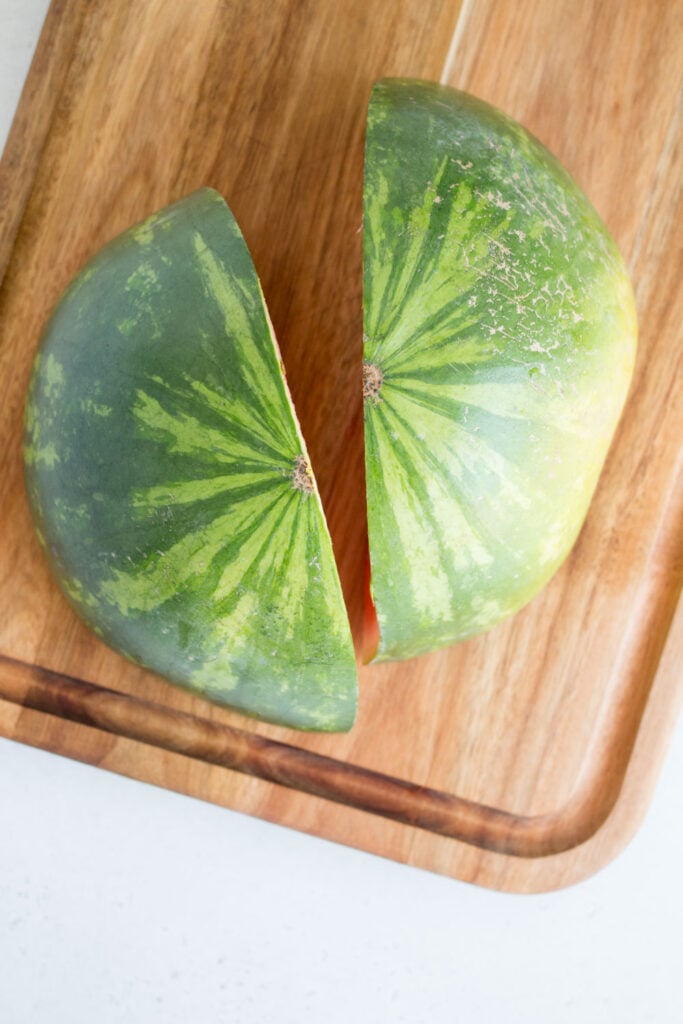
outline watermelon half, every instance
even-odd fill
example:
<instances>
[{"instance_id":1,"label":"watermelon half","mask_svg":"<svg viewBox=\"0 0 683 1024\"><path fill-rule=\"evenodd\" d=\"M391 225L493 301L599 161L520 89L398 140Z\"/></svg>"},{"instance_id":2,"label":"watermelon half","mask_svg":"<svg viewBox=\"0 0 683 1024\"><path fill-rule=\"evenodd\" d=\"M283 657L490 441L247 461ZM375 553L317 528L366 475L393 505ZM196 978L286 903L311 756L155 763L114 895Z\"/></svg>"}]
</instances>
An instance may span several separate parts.
<instances>
[{"instance_id":1,"label":"watermelon half","mask_svg":"<svg viewBox=\"0 0 683 1024\"><path fill-rule=\"evenodd\" d=\"M561 565L579 533L627 393L634 363L636 323L632 291L622 260L597 213L554 157L522 127L493 107L453 89L425 81L381 80L372 92L367 125L364 200L364 389L368 519L372 601L378 622L368 653L379 660L410 657L486 631L530 600Z\"/></svg>"},{"instance_id":2,"label":"watermelon half","mask_svg":"<svg viewBox=\"0 0 683 1024\"><path fill-rule=\"evenodd\" d=\"M34 369L26 409L25 463L28 494L38 531L60 585L83 618L111 647L188 689L262 719L302 729L348 730L356 714L357 684L354 651L328 531L252 260L233 216L219 194L205 188L157 214L106 246L75 279L47 325Z\"/></svg>"}]
</instances>

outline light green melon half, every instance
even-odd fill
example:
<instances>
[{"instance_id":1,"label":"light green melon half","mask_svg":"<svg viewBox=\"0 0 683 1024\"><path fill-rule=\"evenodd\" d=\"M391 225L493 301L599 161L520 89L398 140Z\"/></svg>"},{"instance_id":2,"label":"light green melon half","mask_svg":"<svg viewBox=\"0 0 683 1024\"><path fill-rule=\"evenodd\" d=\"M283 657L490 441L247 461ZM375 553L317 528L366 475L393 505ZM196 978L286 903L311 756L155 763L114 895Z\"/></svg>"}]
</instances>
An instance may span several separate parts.
<instances>
[{"instance_id":1,"label":"light green melon half","mask_svg":"<svg viewBox=\"0 0 683 1024\"><path fill-rule=\"evenodd\" d=\"M635 354L636 323L631 286L621 258L595 210L554 157L523 128L492 107L453 89L426 82L396 79L380 81L373 90L368 116L364 198L364 327L366 463L371 586L379 627L378 659L410 657L486 631L530 600L564 561L582 525L627 393Z\"/></svg>"}]
</instances>

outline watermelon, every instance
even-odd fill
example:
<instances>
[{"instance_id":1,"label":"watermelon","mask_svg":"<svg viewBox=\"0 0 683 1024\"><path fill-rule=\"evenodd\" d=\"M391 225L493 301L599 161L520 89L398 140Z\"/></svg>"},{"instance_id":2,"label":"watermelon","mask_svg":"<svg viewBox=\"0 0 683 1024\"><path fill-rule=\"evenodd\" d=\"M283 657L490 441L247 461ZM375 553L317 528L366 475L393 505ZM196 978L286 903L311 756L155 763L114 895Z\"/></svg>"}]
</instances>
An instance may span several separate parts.
<instances>
[{"instance_id":1,"label":"watermelon","mask_svg":"<svg viewBox=\"0 0 683 1024\"><path fill-rule=\"evenodd\" d=\"M635 352L636 322L632 291L621 257L594 209L556 159L531 135L503 113L466 94L433 83L400 79L379 81L372 92L367 123L363 218L364 346L363 382L371 591L378 634L370 652L379 660L412 657L488 630L528 602L563 563L581 528L630 385Z\"/></svg>"},{"instance_id":2,"label":"watermelon","mask_svg":"<svg viewBox=\"0 0 683 1024\"><path fill-rule=\"evenodd\" d=\"M249 252L231 212L218 194L206 188L161 211L107 245L74 280L47 325L34 367L26 408L25 467L29 500L40 536L60 585L78 612L105 641L121 653L195 693L264 720L301 729L348 731L356 714L357 682L353 646L329 537L307 452L289 397L282 364Z\"/></svg>"}]
</instances>

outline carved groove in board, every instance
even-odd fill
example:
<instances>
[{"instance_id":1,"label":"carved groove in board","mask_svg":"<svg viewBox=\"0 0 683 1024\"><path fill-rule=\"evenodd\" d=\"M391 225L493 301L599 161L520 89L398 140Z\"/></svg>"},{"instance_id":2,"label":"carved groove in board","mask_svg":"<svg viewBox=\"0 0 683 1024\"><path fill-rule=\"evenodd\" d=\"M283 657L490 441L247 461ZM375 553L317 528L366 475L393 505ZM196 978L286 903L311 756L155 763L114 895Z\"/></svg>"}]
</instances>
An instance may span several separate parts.
<instances>
[{"instance_id":1,"label":"carved groove in board","mask_svg":"<svg viewBox=\"0 0 683 1024\"><path fill-rule=\"evenodd\" d=\"M533 817L513 814L282 743L213 722L76 679L0 656L0 697L30 709L190 757L355 808L493 852L531 858L563 852L587 840L603 823L618 796L618 789L609 804L595 808L581 798L555 814Z\"/></svg>"}]
</instances>

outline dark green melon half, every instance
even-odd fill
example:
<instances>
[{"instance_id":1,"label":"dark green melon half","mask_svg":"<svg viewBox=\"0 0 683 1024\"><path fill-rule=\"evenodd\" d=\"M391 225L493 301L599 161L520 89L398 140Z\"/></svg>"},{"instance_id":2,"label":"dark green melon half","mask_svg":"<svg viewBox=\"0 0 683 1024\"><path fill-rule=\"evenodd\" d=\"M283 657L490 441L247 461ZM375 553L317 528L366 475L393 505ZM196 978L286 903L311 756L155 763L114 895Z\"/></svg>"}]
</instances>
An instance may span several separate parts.
<instances>
[{"instance_id":1,"label":"dark green melon half","mask_svg":"<svg viewBox=\"0 0 683 1024\"><path fill-rule=\"evenodd\" d=\"M596 212L554 157L524 129L491 106L444 86L412 80L383 80L374 87L368 115L364 199L364 378L368 517L372 592L379 628L378 659L408 657L484 632L531 599L564 561L582 524L627 393L634 360L636 325L631 287L620 256Z\"/></svg>"},{"instance_id":2,"label":"dark green melon half","mask_svg":"<svg viewBox=\"0 0 683 1024\"><path fill-rule=\"evenodd\" d=\"M40 535L61 586L84 619L116 650L199 694L262 719L303 729L348 730L355 719L357 688L354 652L328 532L251 258L231 212L217 193L204 189L150 218L103 249L74 280L47 326L35 364L26 411L25 467L29 498Z\"/></svg>"}]
</instances>

